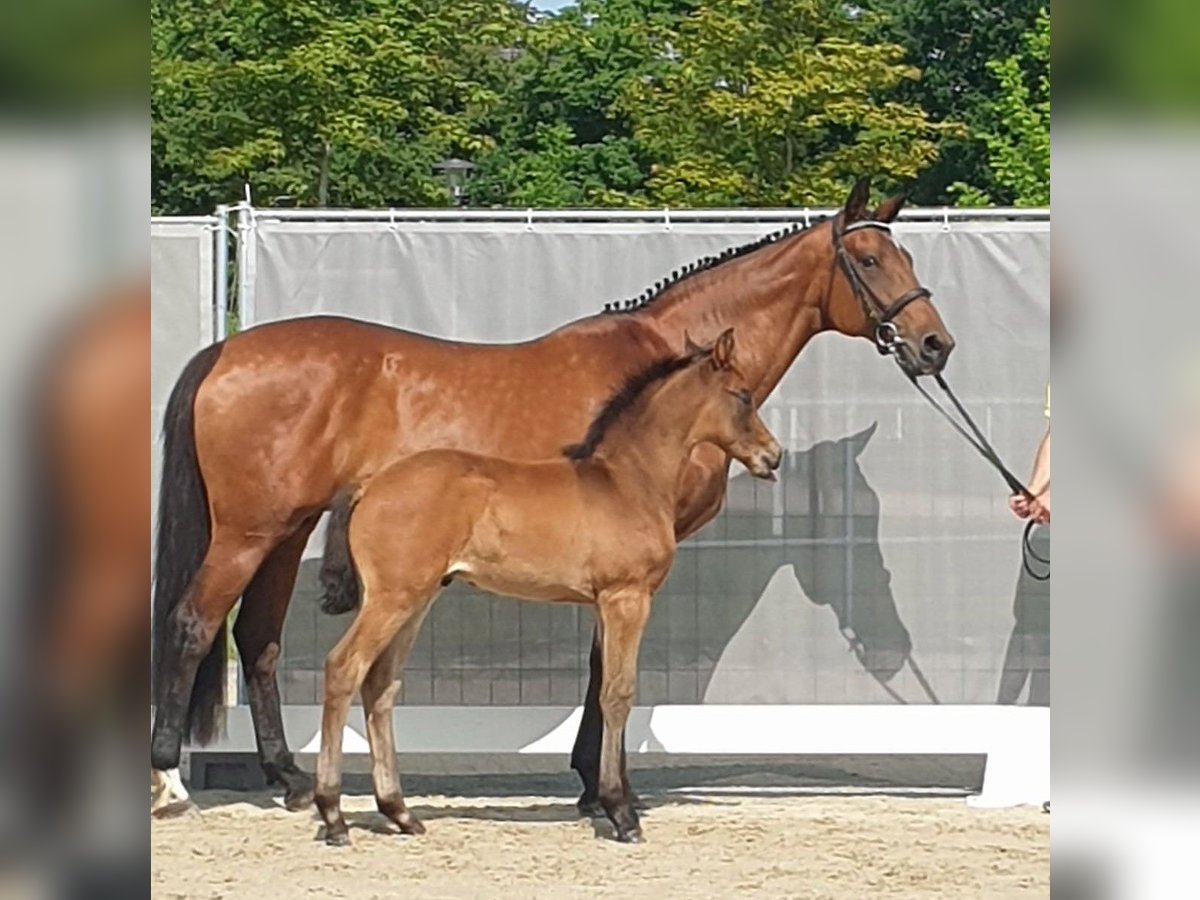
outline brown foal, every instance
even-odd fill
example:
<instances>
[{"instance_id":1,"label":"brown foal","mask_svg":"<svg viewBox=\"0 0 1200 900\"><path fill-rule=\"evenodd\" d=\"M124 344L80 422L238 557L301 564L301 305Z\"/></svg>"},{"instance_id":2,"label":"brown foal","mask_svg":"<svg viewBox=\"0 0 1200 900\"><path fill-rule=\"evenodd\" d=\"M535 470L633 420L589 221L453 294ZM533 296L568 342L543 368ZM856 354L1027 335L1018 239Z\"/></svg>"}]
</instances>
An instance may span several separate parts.
<instances>
[{"instance_id":1,"label":"brown foal","mask_svg":"<svg viewBox=\"0 0 1200 900\"><path fill-rule=\"evenodd\" d=\"M349 521L349 549L362 588L362 605L355 621L327 658L321 752L318 761L316 799L330 844L348 844L348 830L340 809L342 737L354 693L361 688L378 808L409 835L424 828L405 806L396 772L392 712L398 677L425 616L441 587L457 577L485 590L531 601L584 603L595 606L604 672L599 695L603 724L598 797L620 840L636 842L642 837L621 762L621 738L634 695L638 650L653 595L667 576L676 551L675 514L681 477L696 446L709 442L742 463L756 476L773 480L782 450L757 414L750 383L735 365L733 328L706 350L690 346L684 356L662 359L629 378L595 418L583 442L565 450L566 459L517 461L453 450L427 450L385 468L361 492Z\"/></svg>"}]
</instances>

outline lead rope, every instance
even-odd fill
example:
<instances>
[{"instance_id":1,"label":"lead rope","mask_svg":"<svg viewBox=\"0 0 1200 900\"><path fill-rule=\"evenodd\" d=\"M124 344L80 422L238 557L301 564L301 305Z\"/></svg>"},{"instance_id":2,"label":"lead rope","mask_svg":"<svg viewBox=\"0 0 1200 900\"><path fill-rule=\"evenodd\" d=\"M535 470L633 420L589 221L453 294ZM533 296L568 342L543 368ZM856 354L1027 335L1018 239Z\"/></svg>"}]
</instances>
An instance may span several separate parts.
<instances>
[{"instance_id":1,"label":"lead rope","mask_svg":"<svg viewBox=\"0 0 1200 900\"><path fill-rule=\"evenodd\" d=\"M1033 500L1033 494L1006 466L940 373L935 374L934 379L974 434L970 433L919 383L916 376L905 372L909 380L922 395L980 455L992 465L1004 480L1011 491ZM1032 533L1037 524L1031 519L1026 525L1022 538L1022 563L1025 571L1032 579L1042 582L1050 580L1049 558L1041 556L1032 546ZM1046 567L1043 572L1036 571L1031 561Z\"/></svg>"},{"instance_id":2,"label":"lead rope","mask_svg":"<svg viewBox=\"0 0 1200 900\"><path fill-rule=\"evenodd\" d=\"M842 227L840 215L833 223L833 245L836 259L868 318L876 323L875 344L881 354L899 354L898 337L891 321L907 304L921 297L930 298L930 290L921 287L911 290L890 304L882 302L849 258L841 238L848 231L864 228L877 228L890 233L890 228L884 223L865 221ZM941 375L937 372L935 379L975 435L968 433L919 383L902 365L902 370L916 388L952 426L997 470L1011 490L1033 500L1033 494L1006 466ZM1033 550L1031 536L1037 523L1031 520L1026 525L1022 539L1022 562L1027 575L1038 581L1047 581L1050 577L1048 557L1043 557ZM1047 567L1040 574L1032 567L1031 559ZM891 335L885 338L884 326L891 326Z\"/></svg>"}]
</instances>

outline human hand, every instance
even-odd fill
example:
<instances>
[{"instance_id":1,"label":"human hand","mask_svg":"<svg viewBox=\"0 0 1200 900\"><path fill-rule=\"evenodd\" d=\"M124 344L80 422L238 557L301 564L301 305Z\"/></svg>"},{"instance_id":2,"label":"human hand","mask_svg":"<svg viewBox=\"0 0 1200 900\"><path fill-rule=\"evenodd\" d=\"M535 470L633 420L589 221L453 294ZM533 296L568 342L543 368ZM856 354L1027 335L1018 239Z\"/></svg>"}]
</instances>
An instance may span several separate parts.
<instances>
[{"instance_id":1,"label":"human hand","mask_svg":"<svg viewBox=\"0 0 1200 900\"><path fill-rule=\"evenodd\" d=\"M1031 507L1031 516L1037 523L1045 525L1050 523L1050 490L1048 486L1044 491L1036 496L1032 502Z\"/></svg>"},{"instance_id":2,"label":"human hand","mask_svg":"<svg viewBox=\"0 0 1200 900\"><path fill-rule=\"evenodd\" d=\"M1010 508L1017 517L1022 520L1028 519L1033 513L1033 505L1034 501L1026 495L1021 493L1010 495L1009 502Z\"/></svg>"}]
</instances>

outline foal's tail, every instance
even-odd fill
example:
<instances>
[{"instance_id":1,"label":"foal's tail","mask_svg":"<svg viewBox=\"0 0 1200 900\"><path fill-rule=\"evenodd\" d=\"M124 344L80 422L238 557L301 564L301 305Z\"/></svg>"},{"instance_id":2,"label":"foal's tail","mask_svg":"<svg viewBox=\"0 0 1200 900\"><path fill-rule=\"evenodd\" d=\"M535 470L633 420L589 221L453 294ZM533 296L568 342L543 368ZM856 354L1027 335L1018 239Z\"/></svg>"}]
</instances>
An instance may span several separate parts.
<instances>
[{"instance_id":1,"label":"foal's tail","mask_svg":"<svg viewBox=\"0 0 1200 900\"><path fill-rule=\"evenodd\" d=\"M358 492L352 488L337 495L331 506L319 579L323 588L321 611L331 615L343 614L357 609L361 602L361 595L358 574L350 551L348 531L351 516L358 497Z\"/></svg>"},{"instance_id":2,"label":"foal's tail","mask_svg":"<svg viewBox=\"0 0 1200 900\"><path fill-rule=\"evenodd\" d=\"M199 387L211 371L224 347L220 342L201 350L190 360L172 390L165 412L163 427L164 450L159 502L153 610L152 674L155 693L169 673L164 670L173 655L167 644L168 620L182 602L207 553L211 535L207 494L197 459L194 425L194 403ZM198 744L209 743L218 733L221 723L225 671L226 625L223 620L210 651L199 665L190 699L185 729Z\"/></svg>"}]
</instances>

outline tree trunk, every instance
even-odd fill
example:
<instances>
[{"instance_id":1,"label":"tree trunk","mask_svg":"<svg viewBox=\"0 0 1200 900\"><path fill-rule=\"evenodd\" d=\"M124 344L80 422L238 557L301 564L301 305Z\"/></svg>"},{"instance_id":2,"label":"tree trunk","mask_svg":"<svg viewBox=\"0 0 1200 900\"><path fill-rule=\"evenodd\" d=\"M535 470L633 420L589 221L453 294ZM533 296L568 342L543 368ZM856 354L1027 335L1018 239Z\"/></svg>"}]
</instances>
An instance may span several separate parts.
<instances>
[{"instance_id":1,"label":"tree trunk","mask_svg":"<svg viewBox=\"0 0 1200 900\"><path fill-rule=\"evenodd\" d=\"M327 140L322 143L322 152L318 188L318 207L323 208L328 208L329 170L329 166L331 154L331 143Z\"/></svg>"}]
</instances>

